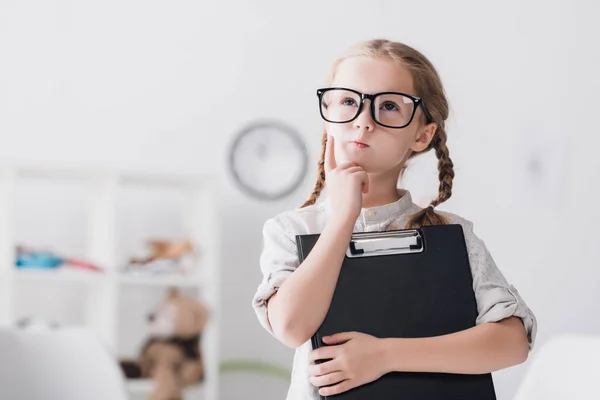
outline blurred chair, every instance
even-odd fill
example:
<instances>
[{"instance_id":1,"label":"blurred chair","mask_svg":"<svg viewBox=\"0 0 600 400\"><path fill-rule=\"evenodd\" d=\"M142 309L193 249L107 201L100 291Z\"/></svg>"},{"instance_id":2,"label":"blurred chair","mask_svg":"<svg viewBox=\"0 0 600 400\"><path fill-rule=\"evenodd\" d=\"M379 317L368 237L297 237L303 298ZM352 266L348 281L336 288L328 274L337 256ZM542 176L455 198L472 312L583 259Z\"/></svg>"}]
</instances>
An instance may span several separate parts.
<instances>
[{"instance_id":1,"label":"blurred chair","mask_svg":"<svg viewBox=\"0 0 600 400\"><path fill-rule=\"evenodd\" d=\"M55 400L127 400L127 395L124 377L116 361L112 358L94 335L88 330L77 328L65 328L41 332L7 328L0 328L0 399Z\"/></svg>"},{"instance_id":2,"label":"blurred chair","mask_svg":"<svg viewBox=\"0 0 600 400\"><path fill-rule=\"evenodd\" d=\"M562 334L548 340L531 358L529 369L517 391L514 400L575 400L600 399L600 335L596 336L580 334Z\"/></svg>"}]
</instances>

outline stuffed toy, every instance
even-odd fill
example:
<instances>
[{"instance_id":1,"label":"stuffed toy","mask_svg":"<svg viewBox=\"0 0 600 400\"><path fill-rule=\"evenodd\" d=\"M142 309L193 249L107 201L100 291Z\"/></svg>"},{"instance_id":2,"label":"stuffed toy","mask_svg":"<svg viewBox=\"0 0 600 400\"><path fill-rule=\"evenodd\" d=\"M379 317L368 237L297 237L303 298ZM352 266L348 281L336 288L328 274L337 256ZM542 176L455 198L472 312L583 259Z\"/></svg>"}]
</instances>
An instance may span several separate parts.
<instances>
[{"instance_id":1,"label":"stuffed toy","mask_svg":"<svg viewBox=\"0 0 600 400\"><path fill-rule=\"evenodd\" d=\"M151 255L145 258L132 258L131 263L143 264L160 259L180 259L183 255L194 252L190 240L184 240L180 242L171 242L163 240L149 240L148 245L151 250Z\"/></svg>"},{"instance_id":2,"label":"stuffed toy","mask_svg":"<svg viewBox=\"0 0 600 400\"><path fill-rule=\"evenodd\" d=\"M149 335L142 347L139 357L133 360L121 360L120 365L126 377L130 379L141 378L149 378L155 381L154 389L147 400L181 400L183 390L186 386L204 381L204 367L200 343L203 330L207 322L209 314L207 308L199 301L174 289L170 289L162 303L157 310L149 315Z\"/></svg>"},{"instance_id":3,"label":"stuffed toy","mask_svg":"<svg viewBox=\"0 0 600 400\"><path fill-rule=\"evenodd\" d=\"M162 273L191 273L196 263L198 255L190 240L175 241L157 240L148 240L146 254L142 257L131 257L128 265L124 267L125 272Z\"/></svg>"}]
</instances>

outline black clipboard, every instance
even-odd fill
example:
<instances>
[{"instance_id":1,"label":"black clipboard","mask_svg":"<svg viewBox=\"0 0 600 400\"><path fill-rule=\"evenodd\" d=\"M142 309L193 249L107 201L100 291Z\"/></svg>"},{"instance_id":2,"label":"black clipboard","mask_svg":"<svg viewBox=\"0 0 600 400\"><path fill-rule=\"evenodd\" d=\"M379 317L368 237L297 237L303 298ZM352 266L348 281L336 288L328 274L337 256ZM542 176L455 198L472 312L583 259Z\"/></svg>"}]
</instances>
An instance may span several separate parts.
<instances>
[{"instance_id":1,"label":"black clipboard","mask_svg":"<svg viewBox=\"0 0 600 400\"><path fill-rule=\"evenodd\" d=\"M401 337L408 338L437 336L461 331L475 326L478 313L468 255L462 225L450 224L381 232L354 233L347 250L328 312L320 327L311 339L313 349L324 346L321 337L341 332L358 331L381 337ZM385 375L375 381L340 394L320 398L346 400L396 399L415 400L497 400L491 373L477 375L463 374L394 372ZM305 259L319 238L320 234L296 235L296 241L300 262Z\"/></svg>"}]
</instances>

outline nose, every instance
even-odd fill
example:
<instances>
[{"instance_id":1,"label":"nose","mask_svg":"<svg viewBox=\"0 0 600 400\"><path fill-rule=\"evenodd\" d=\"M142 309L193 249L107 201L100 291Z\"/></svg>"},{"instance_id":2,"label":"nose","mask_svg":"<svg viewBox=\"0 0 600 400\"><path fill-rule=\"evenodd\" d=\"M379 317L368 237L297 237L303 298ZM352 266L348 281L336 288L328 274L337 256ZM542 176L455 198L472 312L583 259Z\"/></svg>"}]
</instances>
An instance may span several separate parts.
<instances>
[{"instance_id":1,"label":"nose","mask_svg":"<svg viewBox=\"0 0 600 400\"><path fill-rule=\"evenodd\" d=\"M367 100L363 101L363 105L362 109L360 113L353 122L353 127L358 130L373 131L375 123L372 118L370 111L370 104L366 103Z\"/></svg>"}]
</instances>

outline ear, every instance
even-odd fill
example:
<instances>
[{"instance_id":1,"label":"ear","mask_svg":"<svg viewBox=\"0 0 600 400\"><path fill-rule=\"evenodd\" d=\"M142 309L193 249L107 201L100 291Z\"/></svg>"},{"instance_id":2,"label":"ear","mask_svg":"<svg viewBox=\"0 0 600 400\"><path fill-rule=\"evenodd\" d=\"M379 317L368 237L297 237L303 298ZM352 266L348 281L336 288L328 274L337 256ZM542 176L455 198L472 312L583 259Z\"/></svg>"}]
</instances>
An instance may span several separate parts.
<instances>
[{"instance_id":1,"label":"ear","mask_svg":"<svg viewBox=\"0 0 600 400\"><path fill-rule=\"evenodd\" d=\"M425 150L429 145L434 136L437 129L437 124L432 122L423 127L423 129L419 130L416 137L415 141L411 147L411 150L415 152L421 152Z\"/></svg>"}]
</instances>

